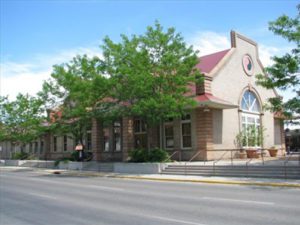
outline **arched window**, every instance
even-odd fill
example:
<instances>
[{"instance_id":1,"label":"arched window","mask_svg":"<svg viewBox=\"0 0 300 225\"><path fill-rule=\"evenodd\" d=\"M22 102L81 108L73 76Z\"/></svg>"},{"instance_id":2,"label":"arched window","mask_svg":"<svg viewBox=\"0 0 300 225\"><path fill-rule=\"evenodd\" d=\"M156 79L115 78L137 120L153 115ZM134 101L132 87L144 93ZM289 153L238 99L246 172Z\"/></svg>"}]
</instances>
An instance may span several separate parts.
<instances>
[{"instance_id":1,"label":"arched window","mask_svg":"<svg viewBox=\"0 0 300 225\"><path fill-rule=\"evenodd\" d=\"M246 91L245 91L242 98L240 107L242 112L241 117L242 128L243 134L243 147L260 147L262 144L262 138L261 119L260 117L261 107L259 103L258 99L254 93L248 90Z\"/></svg>"},{"instance_id":2,"label":"arched window","mask_svg":"<svg viewBox=\"0 0 300 225\"><path fill-rule=\"evenodd\" d=\"M259 113L260 111L260 107L259 102L255 94L249 90L244 93L241 104L241 108L243 111L255 113Z\"/></svg>"}]
</instances>

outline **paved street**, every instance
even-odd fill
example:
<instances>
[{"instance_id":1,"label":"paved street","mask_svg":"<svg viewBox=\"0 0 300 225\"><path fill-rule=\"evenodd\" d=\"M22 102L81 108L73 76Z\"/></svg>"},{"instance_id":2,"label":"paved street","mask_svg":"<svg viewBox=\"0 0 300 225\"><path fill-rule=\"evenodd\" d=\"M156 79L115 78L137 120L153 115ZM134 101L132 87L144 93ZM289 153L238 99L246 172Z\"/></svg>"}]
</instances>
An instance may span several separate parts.
<instances>
[{"instance_id":1,"label":"paved street","mask_svg":"<svg viewBox=\"0 0 300 225\"><path fill-rule=\"evenodd\" d=\"M229 224L233 225L258 224L262 225L273 224L288 225L299 224L300 218L300 189L286 188L227 185L192 183L163 182L119 179L103 177L78 177L62 175L52 175L44 171L18 170L0 169L0 225L42 225L46 224L71 225L99 225L103 224L108 225L114 224L123 225L155 225L159 224L174 225L178 224L203 225Z\"/></svg>"}]
</instances>

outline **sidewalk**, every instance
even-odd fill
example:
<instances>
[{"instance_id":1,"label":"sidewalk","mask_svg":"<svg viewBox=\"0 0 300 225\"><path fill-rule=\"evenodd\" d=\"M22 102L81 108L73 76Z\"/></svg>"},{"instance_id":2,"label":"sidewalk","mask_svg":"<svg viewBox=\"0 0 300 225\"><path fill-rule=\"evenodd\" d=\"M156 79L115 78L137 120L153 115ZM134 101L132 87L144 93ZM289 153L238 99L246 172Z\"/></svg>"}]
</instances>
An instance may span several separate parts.
<instances>
[{"instance_id":1,"label":"sidewalk","mask_svg":"<svg viewBox=\"0 0 300 225\"><path fill-rule=\"evenodd\" d=\"M179 175L151 174L134 174L112 173L99 172L87 171L67 170L49 169L36 168L22 167L7 167L0 167L0 173L2 169L3 170L18 170L31 171L50 175L57 176L75 176L98 177L102 177L124 179L147 180L151 181L172 182L181 182L204 183L212 184L231 185L247 185L260 186L283 187L300 188L300 180L288 179L277 179L255 178L226 177L191 176Z\"/></svg>"}]
</instances>

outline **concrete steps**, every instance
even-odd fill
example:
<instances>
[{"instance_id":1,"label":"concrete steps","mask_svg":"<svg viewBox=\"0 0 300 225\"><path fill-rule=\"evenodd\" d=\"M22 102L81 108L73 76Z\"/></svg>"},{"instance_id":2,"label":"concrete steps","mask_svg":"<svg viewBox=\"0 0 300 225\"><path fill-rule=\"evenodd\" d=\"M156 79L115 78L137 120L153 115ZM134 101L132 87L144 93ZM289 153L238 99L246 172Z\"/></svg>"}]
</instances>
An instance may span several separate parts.
<instances>
[{"instance_id":1,"label":"concrete steps","mask_svg":"<svg viewBox=\"0 0 300 225\"><path fill-rule=\"evenodd\" d=\"M248 177L271 178L281 178L296 179L300 179L300 166L286 166L288 167L280 166L262 166L264 165L258 166L259 165L252 166L248 166L237 165L233 166L229 165L225 166L214 166L216 167L211 166L191 165L168 165L162 172L162 174L177 175L181 175L204 176L217 176L240 177Z\"/></svg>"}]
</instances>

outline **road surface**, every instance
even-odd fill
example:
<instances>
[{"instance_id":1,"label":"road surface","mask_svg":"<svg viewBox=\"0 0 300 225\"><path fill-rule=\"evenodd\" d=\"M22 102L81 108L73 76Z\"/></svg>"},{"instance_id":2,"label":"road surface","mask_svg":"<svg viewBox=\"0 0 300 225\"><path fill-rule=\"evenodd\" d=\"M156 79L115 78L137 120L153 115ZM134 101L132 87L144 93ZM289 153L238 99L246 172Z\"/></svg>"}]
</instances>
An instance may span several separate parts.
<instances>
[{"instance_id":1,"label":"road surface","mask_svg":"<svg viewBox=\"0 0 300 225\"><path fill-rule=\"evenodd\" d=\"M300 224L300 189L267 187L227 185L147 181L98 177L78 177L62 175L53 175L43 171L0 169L0 225L7 225L116 225L175 225L179 224L186 225L239 225L254 224L265 225L269 224L287 225Z\"/></svg>"}]
</instances>

